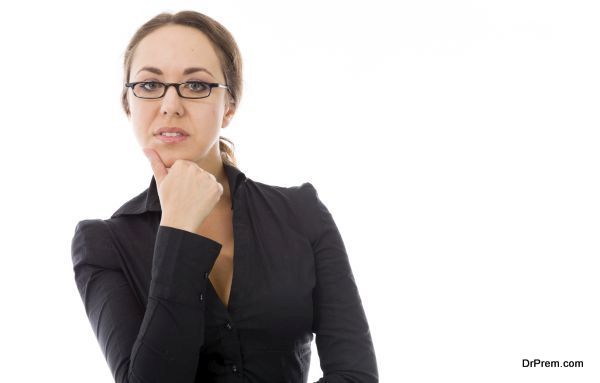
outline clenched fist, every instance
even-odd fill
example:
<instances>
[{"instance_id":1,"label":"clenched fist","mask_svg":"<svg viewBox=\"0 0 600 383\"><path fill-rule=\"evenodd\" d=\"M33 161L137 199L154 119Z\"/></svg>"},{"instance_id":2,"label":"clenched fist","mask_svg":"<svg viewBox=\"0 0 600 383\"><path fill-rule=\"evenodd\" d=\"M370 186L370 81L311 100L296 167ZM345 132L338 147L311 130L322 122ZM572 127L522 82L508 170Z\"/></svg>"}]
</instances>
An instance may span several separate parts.
<instances>
[{"instance_id":1,"label":"clenched fist","mask_svg":"<svg viewBox=\"0 0 600 383\"><path fill-rule=\"evenodd\" d=\"M160 225L173 227L191 232L197 232L205 218L209 215L220 199L223 192L223 187L210 172L206 171L190 160L177 159L170 168L167 168L156 151L148 148L143 148L144 153L149 159L156 181L162 212Z\"/></svg>"}]
</instances>

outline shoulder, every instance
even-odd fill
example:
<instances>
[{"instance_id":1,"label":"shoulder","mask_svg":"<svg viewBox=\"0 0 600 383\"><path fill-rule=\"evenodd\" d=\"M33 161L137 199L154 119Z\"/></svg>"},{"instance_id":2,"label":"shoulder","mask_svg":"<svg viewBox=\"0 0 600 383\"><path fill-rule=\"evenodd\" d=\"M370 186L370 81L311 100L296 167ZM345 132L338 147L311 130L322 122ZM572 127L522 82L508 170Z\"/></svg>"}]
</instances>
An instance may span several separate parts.
<instances>
[{"instance_id":1,"label":"shoulder","mask_svg":"<svg viewBox=\"0 0 600 383\"><path fill-rule=\"evenodd\" d=\"M74 235L72 241L75 244L85 244L103 248L111 246L111 242L108 239L108 232L105 221L102 219L85 219L78 222L75 227Z\"/></svg>"},{"instance_id":2,"label":"shoulder","mask_svg":"<svg viewBox=\"0 0 600 383\"><path fill-rule=\"evenodd\" d=\"M283 203L293 208L304 210L310 205L314 205L316 199L318 198L316 189L311 182L305 182L299 185L285 186L272 185L249 179L247 183L250 189L250 194L261 196L269 200L268 202Z\"/></svg>"},{"instance_id":3,"label":"shoulder","mask_svg":"<svg viewBox=\"0 0 600 383\"><path fill-rule=\"evenodd\" d=\"M315 190L315 189L311 182L305 182L298 185L284 186L275 185L271 184L267 184L256 180L248 179L247 183L261 190L265 191L269 191L281 193L289 195L301 193L300 194L309 192L311 190Z\"/></svg>"},{"instance_id":4,"label":"shoulder","mask_svg":"<svg viewBox=\"0 0 600 383\"><path fill-rule=\"evenodd\" d=\"M115 251L114 244L107 226L105 220L101 219L86 219L80 221L76 224L73 237L71 243L71 249L72 259L74 266L83 263L91 263L100 265L113 266L117 267L114 257L109 256Z\"/></svg>"},{"instance_id":5,"label":"shoulder","mask_svg":"<svg viewBox=\"0 0 600 383\"><path fill-rule=\"evenodd\" d=\"M310 237L314 237L314 231L319 222L320 207L322 204L318 197L318 193L314 185L310 182L304 182L298 185L286 186L271 185L256 181L250 180L247 183L250 200L257 204L261 205L265 203L281 218L285 218L297 222Z\"/></svg>"}]
</instances>

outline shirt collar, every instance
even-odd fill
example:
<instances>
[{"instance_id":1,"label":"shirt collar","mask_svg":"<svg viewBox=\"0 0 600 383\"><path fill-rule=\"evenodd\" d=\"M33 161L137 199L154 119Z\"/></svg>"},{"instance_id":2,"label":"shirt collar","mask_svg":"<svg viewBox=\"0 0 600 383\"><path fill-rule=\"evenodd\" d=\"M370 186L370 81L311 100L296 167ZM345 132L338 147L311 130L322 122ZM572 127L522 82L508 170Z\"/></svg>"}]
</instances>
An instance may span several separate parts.
<instances>
[{"instance_id":1,"label":"shirt collar","mask_svg":"<svg viewBox=\"0 0 600 383\"><path fill-rule=\"evenodd\" d=\"M161 212L160 202L157 190L156 181L153 174L149 187L138 195L127 202L118 209L111 217L112 218L124 215L139 214L147 212ZM224 169L226 173L231 191L231 209L234 210L234 197L237 190L240 185L248 180L247 178L241 170L234 166L223 162Z\"/></svg>"}]
</instances>

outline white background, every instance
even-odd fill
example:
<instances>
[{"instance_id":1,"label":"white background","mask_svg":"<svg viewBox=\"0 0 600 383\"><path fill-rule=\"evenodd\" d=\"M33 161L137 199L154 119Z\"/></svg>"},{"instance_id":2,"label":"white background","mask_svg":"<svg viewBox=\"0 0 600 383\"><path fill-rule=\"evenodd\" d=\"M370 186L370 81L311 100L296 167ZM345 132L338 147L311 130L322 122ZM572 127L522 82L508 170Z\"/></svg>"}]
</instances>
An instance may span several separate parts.
<instances>
[{"instance_id":1,"label":"white background","mask_svg":"<svg viewBox=\"0 0 600 383\"><path fill-rule=\"evenodd\" d=\"M73 279L70 246L76 223L81 219L108 218L122 204L148 187L152 173L120 105L123 51L131 35L144 22L159 12L193 9L215 18L230 30L241 48L245 66L245 90L238 113L223 135L235 141L239 165L249 178L274 185L291 186L311 181L331 211L342 233L372 332L381 382L597 382L600 378L599 171L600 5L597 1L552 0L453 1L216 1L129 1L116 3L43 1L1 5L1 67L2 265L0 272L2 382L111 382L112 378L89 323ZM522 368L522 359L582 360L584 368ZM309 382L322 376L315 343Z\"/></svg>"}]
</instances>

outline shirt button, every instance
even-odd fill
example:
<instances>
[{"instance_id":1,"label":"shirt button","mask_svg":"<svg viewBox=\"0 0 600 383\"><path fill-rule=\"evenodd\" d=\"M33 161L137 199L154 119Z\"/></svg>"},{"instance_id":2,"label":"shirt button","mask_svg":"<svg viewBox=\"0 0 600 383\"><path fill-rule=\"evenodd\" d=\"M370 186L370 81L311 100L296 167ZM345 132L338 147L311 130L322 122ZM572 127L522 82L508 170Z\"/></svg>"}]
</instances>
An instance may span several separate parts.
<instances>
[{"instance_id":1,"label":"shirt button","mask_svg":"<svg viewBox=\"0 0 600 383\"><path fill-rule=\"evenodd\" d=\"M199 300L202 302L204 299L203 293L200 293L199 296Z\"/></svg>"},{"instance_id":2,"label":"shirt button","mask_svg":"<svg viewBox=\"0 0 600 383\"><path fill-rule=\"evenodd\" d=\"M207 279L209 275L208 271L207 273L206 271L204 274L204 279Z\"/></svg>"},{"instance_id":3,"label":"shirt button","mask_svg":"<svg viewBox=\"0 0 600 383\"><path fill-rule=\"evenodd\" d=\"M226 322L225 327L229 330L233 329L232 328L232 326L230 322Z\"/></svg>"},{"instance_id":4,"label":"shirt button","mask_svg":"<svg viewBox=\"0 0 600 383\"><path fill-rule=\"evenodd\" d=\"M235 374L238 370L237 367L234 363L234 365L232 365L232 370Z\"/></svg>"}]
</instances>

